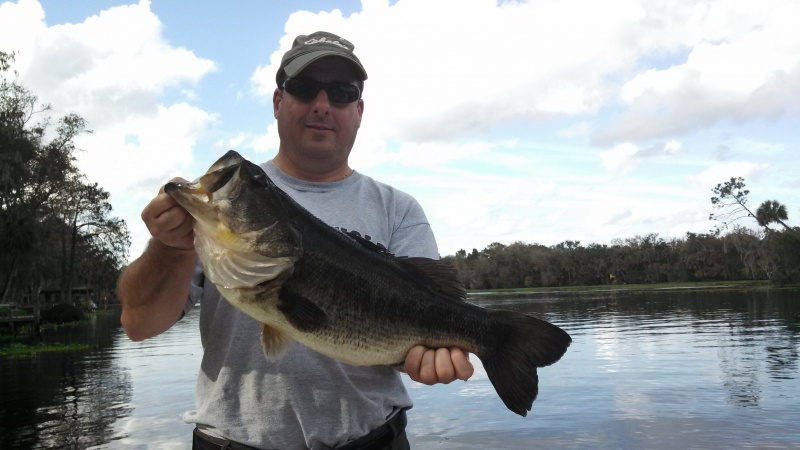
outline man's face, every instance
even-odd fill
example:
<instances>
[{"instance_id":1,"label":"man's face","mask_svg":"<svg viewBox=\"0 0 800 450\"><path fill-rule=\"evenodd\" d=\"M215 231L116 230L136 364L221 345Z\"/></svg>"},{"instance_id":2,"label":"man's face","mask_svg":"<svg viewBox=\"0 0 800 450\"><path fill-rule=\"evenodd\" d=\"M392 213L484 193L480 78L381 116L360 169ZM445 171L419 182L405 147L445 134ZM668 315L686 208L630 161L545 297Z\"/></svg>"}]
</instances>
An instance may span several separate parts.
<instances>
[{"instance_id":1,"label":"man's face","mask_svg":"<svg viewBox=\"0 0 800 450\"><path fill-rule=\"evenodd\" d=\"M273 96L274 114L277 120L282 151L298 165L304 162L347 164L347 160L355 140L363 112L363 100L359 99L351 103L334 103L329 100L327 92L323 89L318 92L315 98L310 100L297 98L284 90L276 90ZM327 57L317 60L294 78L312 80L325 83L342 83L355 84L357 76L351 65L339 57Z\"/></svg>"}]
</instances>

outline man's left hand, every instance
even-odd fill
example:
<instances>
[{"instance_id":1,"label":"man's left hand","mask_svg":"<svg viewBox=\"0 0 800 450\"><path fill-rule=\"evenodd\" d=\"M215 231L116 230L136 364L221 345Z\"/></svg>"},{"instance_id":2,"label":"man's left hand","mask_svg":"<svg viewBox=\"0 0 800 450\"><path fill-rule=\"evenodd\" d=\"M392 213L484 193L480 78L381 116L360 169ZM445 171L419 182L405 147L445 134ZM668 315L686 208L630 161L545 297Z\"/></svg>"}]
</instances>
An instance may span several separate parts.
<instances>
[{"instance_id":1,"label":"man's left hand","mask_svg":"<svg viewBox=\"0 0 800 450\"><path fill-rule=\"evenodd\" d=\"M474 369L467 353L457 347L433 349L419 345L412 348L409 352L404 363L403 370L413 380L428 385L440 383L447 384L457 379L466 381L473 375Z\"/></svg>"}]
</instances>

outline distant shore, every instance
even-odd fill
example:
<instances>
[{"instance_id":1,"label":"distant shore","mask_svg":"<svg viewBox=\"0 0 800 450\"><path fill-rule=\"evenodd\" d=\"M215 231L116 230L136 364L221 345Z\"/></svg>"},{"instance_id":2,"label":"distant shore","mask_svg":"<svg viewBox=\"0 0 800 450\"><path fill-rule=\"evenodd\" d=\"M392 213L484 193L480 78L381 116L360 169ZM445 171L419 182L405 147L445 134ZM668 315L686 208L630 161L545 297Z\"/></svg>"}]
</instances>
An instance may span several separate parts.
<instances>
[{"instance_id":1,"label":"distant shore","mask_svg":"<svg viewBox=\"0 0 800 450\"><path fill-rule=\"evenodd\" d=\"M781 287L776 286L765 280L749 280L745 281L684 282L670 283L638 284L617 284L585 286L540 287L490 290L468 290L468 296L501 295L526 294L527 295L561 293L580 294L585 293L626 292L682 290L717 290L724 289L747 290L762 290L779 289L800 290L800 285L789 285Z\"/></svg>"}]
</instances>

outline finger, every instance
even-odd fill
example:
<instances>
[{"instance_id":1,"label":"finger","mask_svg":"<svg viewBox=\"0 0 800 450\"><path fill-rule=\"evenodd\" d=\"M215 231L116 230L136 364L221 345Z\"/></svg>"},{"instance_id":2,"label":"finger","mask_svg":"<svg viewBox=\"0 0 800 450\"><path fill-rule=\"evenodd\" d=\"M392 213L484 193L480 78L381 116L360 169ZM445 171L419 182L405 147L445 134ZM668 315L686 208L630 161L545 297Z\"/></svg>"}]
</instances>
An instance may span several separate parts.
<instances>
[{"instance_id":1,"label":"finger","mask_svg":"<svg viewBox=\"0 0 800 450\"><path fill-rule=\"evenodd\" d=\"M168 229L157 237L164 243L172 247L184 250L189 250L194 248L194 218L190 215L181 207L176 207L168 213L169 219L165 222L164 227Z\"/></svg>"},{"instance_id":2,"label":"finger","mask_svg":"<svg viewBox=\"0 0 800 450\"><path fill-rule=\"evenodd\" d=\"M419 373L423 355L426 349L424 346L417 345L410 350L407 355L403 366L403 370L413 381L419 381Z\"/></svg>"},{"instance_id":3,"label":"finger","mask_svg":"<svg viewBox=\"0 0 800 450\"><path fill-rule=\"evenodd\" d=\"M418 381L424 384L431 385L436 384L437 380L437 376L435 364L435 350L426 348L423 354L420 366L419 377Z\"/></svg>"},{"instance_id":4,"label":"finger","mask_svg":"<svg viewBox=\"0 0 800 450\"><path fill-rule=\"evenodd\" d=\"M175 234L179 236L185 236L193 231L195 220L194 222L194 218L181 208L183 217L183 220L175 227L170 230Z\"/></svg>"},{"instance_id":5,"label":"finger","mask_svg":"<svg viewBox=\"0 0 800 450\"><path fill-rule=\"evenodd\" d=\"M187 212L181 207L177 205L168 205L166 201L158 201L154 200L151 204L152 206L146 217L144 217L146 213L143 211L143 220L153 236L160 237L164 234L169 233L176 229L186 221Z\"/></svg>"},{"instance_id":6,"label":"finger","mask_svg":"<svg viewBox=\"0 0 800 450\"><path fill-rule=\"evenodd\" d=\"M455 369L451 357L450 349L445 348L440 348L435 351L435 366L438 383L448 384L454 380L455 380Z\"/></svg>"},{"instance_id":7,"label":"finger","mask_svg":"<svg viewBox=\"0 0 800 450\"><path fill-rule=\"evenodd\" d=\"M474 366L469 360L469 354L458 348L450 348L451 358L455 371L455 378L466 381L474 374Z\"/></svg>"},{"instance_id":8,"label":"finger","mask_svg":"<svg viewBox=\"0 0 800 450\"><path fill-rule=\"evenodd\" d=\"M169 209L177 205L177 202L171 197L162 191L149 202L143 209L141 213L141 219L146 222L146 223L156 219Z\"/></svg>"}]
</instances>

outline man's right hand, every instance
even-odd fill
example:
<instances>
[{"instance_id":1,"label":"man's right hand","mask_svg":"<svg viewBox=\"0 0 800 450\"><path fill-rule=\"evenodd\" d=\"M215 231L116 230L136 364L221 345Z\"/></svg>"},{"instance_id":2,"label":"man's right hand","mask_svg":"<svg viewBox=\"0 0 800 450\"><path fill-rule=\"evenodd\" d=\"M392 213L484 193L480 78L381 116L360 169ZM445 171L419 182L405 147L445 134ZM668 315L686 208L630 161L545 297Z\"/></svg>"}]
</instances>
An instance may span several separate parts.
<instances>
[{"instance_id":1,"label":"man's right hand","mask_svg":"<svg viewBox=\"0 0 800 450\"><path fill-rule=\"evenodd\" d=\"M146 207L142 210L141 217L153 237L166 246L182 250L194 250L193 233L194 218L170 196L165 193L162 185L157 196L150 201ZM169 181L189 182L182 178L174 178Z\"/></svg>"},{"instance_id":2,"label":"man's right hand","mask_svg":"<svg viewBox=\"0 0 800 450\"><path fill-rule=\"evenodd\" d=\"M197 259L193 241L193 230L194 220L190 214L162 189L142 211L141 217L153 238L144 252L123 271L118 281L117 291L122 305L121 322L130 339L137 341L155 336L167 330L179 320L189 297L189 287ZM181 178L175 178L171 181L187 182Z\"/></svg>"}]
</instances>

